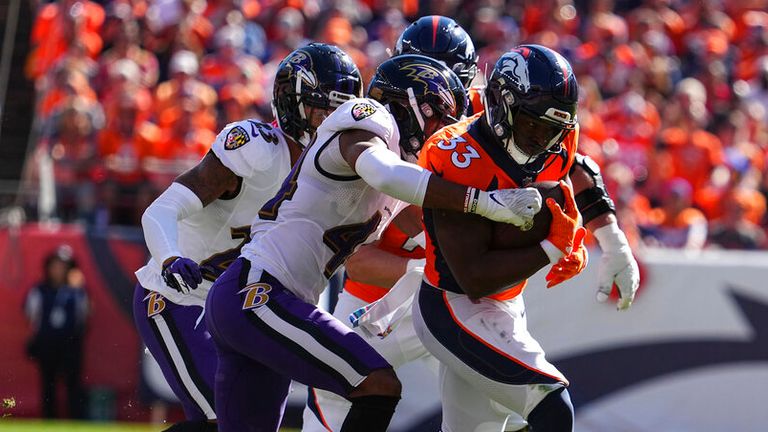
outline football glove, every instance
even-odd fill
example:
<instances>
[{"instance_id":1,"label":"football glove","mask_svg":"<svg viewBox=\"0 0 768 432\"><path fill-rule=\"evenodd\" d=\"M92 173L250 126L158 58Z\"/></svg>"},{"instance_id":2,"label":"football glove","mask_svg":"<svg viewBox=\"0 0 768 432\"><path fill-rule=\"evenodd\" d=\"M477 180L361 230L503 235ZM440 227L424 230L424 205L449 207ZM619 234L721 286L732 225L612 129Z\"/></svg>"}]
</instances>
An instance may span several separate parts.
<instances>
[{"instance_id":1,"label":"football glove","mask_svg":"<svg viewBox=\"0 0 768 432\"><path fill-rule=\"evenodd\" d=\"M198 264L194 261L188 258L182 257L171 257L163 264L162 276L165 282L169 287L174 289L183 294L187 294L192 290L196 289L198 285L202 282L202 276Z\"/></svg>"},{"instance_id":2,"label":"football glove","mask_svg":"<svg viewBox=\"0 0 768 432\"><path fill-rule=\"evenodd\" d=\"M559 186L563 189L564 197L564 205L562 209L553 198L548 198L546 203L552 214L552 219L550 227L550 231L547 240L550 242L566 256L572 252L574 243L574 237L579 227L579 215L571 188L567 183L561 181Z\"/></svg>"},{"instance_id":3,"label":"football glove","mask_svg":"<svg viewBox=\"0 0 768 432\"><path fill-rule=\"evenodd\" d=\"M470 187L467 191L465 203L465 212L474 213L497 222L509 223L519 227L523 230L529 230L532 226L534 217L542 207L542 198L538 190L530 188L505 189L488 192Z\"/></svg>"},{"instance_id":4,"label":"football glove","mask_svg":"<svg viewBox=\"0 0 768 432\"><path fill-rule=\"evenodd\" d=\"M593 233L603 251L598 268L598 284L597 301L604 302L609 298L615 282L620 297L617 306L617 310L624 310L630 307L633 301L640 282L639 267L633 255L625 235L617 224L613 223L596 229Z\"/></svg>"},{"instance_id":5,"label":"football glove","mask_svg":"<svg viewBox=\"0 0 768 432\"><path fill-rule=\"evenodd\" d=\"M565 256L552 266L546 276L547 288L550 288L567 280L580 273L586 266L588 262L588 252L583 243L586 232L586 228L579 227L576 232L573 242L573 249L572 253Z\"/></svg>"}]
</instances>

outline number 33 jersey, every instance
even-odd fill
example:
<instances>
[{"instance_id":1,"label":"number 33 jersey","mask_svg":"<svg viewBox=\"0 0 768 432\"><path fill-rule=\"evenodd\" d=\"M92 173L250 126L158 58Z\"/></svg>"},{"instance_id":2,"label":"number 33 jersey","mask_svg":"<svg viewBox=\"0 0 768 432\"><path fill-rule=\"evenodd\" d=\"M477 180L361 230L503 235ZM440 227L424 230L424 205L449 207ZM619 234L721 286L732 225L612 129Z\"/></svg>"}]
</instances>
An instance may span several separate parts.
<instances>
[{"instance_id":1,"label":"number 33 jersey","mask_svg":"<svg viewBox=\"0 0 768 432\"><path fill-rule=\"evenodd\" d=\"M399 133L393 118L385 108L374 100L361 98L345 102L326 118L318 129L314 143L306 149L284 182L279 193L263 206L252 228L252 241L243 248L243 256L253 262L254 266L266 270L304 301L315 304L328 279L352 252L361 244L377 237L382 227L391 217L399 201L375 190L359 177L342 156L339 146L339 137L343 131L353 129L369 131L381 138L393 152L399 154Z\"/></svg>"},{"instance_id":2,"label":"number 33 jersey","mask_svg":"<svg viewBox=\"0 0 768 432\"><path fill-rule=\"evenodd\" d=\"M174 303L184 305L204 305L205 299L213 281L239 256L241 247L250 240L250 226L262 205L275 195L291 167L289 149L282 132L271 125L254 120L244 120L227 125L218 135L210 151L229 169L240 178L239 187L234 196L217 199L198 212L178 222L178 246L182 255L199 263L204 281L188 295L184 295L166 285L161 276L161 263L153 259L135 273L142 286L152 291L156 291Z\"/></svg>"}]
</instances>

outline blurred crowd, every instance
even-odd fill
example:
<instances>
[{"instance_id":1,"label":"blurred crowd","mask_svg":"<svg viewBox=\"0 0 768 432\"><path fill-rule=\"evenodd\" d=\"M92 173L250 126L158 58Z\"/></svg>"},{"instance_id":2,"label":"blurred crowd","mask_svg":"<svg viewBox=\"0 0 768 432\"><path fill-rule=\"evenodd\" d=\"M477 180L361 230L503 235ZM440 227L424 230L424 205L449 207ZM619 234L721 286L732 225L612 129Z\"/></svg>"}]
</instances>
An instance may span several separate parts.
<instances>
[{"instance_id":1,"label":"blurred crowd","mask_svg":"<svg viewBox=\"0 0 768 432\"><path fill-rule=\"evenodd\" d=\"M440 14L455 18L471 35L479 55L479 71L490 69L500 54L520 42L538 43L560 51L571 61L580 83L580 150L599 162L622 225L635 245L698 249L705 247L756 249L767 246L768 146L768 0L420 0L60 0L39 5L32 36L33 50L28 58L27 73L37 86L37 117L41 126L34 167L50 165L55 179L58 219L93 224L138 224L142 210L175 176L194 165L207 150L219 129L229 122L247 117L271 120L270 99L274 69L286 54L311 40L336 44L351 55L367 80L386 57L402 30L419 15Z\"/></svg>"}]
</instances>

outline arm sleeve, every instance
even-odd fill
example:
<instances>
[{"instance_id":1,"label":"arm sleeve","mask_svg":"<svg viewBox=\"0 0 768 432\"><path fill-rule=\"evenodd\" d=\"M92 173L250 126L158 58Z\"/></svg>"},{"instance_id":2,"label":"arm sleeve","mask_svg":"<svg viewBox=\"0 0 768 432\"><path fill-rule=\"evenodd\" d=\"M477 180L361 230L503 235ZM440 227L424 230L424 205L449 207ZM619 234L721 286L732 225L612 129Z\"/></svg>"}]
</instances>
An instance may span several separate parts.
<instances>
[{"instance_id":1,"label":"arm sleeve","mask_svg":"<svg viewBox=\"0 0 768 432\"><path fill-rule=\"evenodd\" d=\"M174 182L146 209L142 217L142 225L146 243L153 259L160 265L169 257L182 255L178 248L178 222L203 208L202 202L194 192L182 184Z\"/></svg>"},{"instance_id":2,"label":"arm sleeve","mask_svg":"<svg viewBox=\"0 0 768 432\"><path fill-rule=\"evenodd\" d=\"M426 170L418 166L401 160L399 156L382 145L374 145L359 155L355 164L355 171L364 181L377 190L395 198L418 206L422 206L431 174Z\"/></svg>"}]
</instances>

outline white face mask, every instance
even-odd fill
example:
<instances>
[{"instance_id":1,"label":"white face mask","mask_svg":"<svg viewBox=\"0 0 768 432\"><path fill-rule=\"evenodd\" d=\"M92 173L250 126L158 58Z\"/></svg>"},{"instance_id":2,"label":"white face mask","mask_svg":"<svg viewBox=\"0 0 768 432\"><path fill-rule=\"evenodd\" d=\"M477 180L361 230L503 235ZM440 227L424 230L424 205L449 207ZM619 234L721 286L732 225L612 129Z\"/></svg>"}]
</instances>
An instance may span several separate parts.
<instances>
[{"instance_id":1,"label":"white face mask","mask_svg":"<svg viewBox=\"0 0 768 432\"><path fill-rule=\"evenodd\" d=\"M515 162L521 165L525 164L531 160L531 157L518 148L514 141L514 135L515 134L511 133L509 138L504 141L506 150ZM511 111L507 111L508 121L513 126L514 122Z\"/></svg>"},{"instance_id":2,"label":"white face mask","mask_svg":"<svg viewBox=\"0 0 768 432\"><path fill-rule=\"evenodd\" d=\"M531 161L533 158L521 151L514 142L514 138L512 134L506 141L505 146L508 153L517 164L523 165Z\"/></svg>"}]
</instances>

